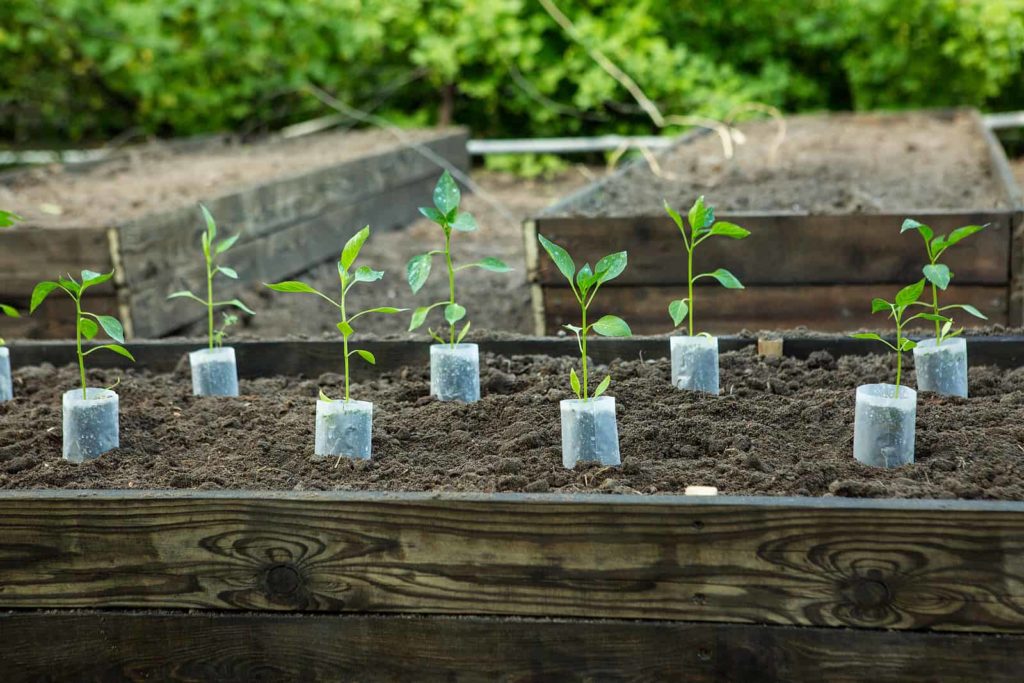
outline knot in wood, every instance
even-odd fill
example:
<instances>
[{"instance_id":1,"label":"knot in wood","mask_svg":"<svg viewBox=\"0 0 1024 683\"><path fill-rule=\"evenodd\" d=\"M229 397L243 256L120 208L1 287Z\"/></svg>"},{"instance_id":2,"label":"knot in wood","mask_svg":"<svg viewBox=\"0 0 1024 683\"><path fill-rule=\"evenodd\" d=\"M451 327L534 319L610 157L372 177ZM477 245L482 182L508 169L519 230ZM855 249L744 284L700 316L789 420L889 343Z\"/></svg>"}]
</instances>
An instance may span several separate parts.
<instances>
[{"instance_id":1,"label":"knot in wood","mask_svg":"<svg viewBox=\"0 0 1024 683\"><path fill-rule=\"evenodd\" d=\"M863 579L853 584L850 595L854 604L863 609L874 609L888 605L891 601L891 593L887 585L883 582L879 580L869 579Z\"/></svg>"},{"instance_id":2,"label":"knot in wood","mask_svg":"<svg viewBox=\"0 0 1024 683\"><path fill-rule=\"evenodd\" d=\"M269 568L265 575L265 584L267 592L270 596L280 598L294 595L302 585L303 581L302 576L295 567L289 564L279 564Z\"/></svg>"}]
</instances>

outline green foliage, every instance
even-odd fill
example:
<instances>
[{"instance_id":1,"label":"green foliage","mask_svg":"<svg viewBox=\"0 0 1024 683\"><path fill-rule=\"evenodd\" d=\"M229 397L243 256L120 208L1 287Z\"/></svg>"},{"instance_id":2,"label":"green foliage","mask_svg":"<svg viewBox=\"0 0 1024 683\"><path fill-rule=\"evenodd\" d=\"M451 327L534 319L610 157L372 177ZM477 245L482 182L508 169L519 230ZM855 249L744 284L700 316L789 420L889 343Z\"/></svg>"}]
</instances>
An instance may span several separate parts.
<instances>
[{"instance_id":1,"label":"green foliage","mask_svg":"<svg viewBox=\"0 0 1024 683\"><path fill-rule=\"evenodd\" d=\"M935 236L932 228L913 219L906 218L901 228L901 233L916 229L924 241L929 262L922 270L926 280L930 283L932 295L931 308L935 319L936 344L941 344L944 339L956 336L963 332L963 327L952 331L952 321L947 321L944 326L938 319L943 311L961 309L978 318L987 319L985 315L972 306L955 304L944 306L939 305L939 290L945 291L949 285L953 275L948 266L938 261L947 249L968 237L984 229L987 225L972 225L956 228L947 235Z\"/></svg>"},{"instance_id":2,"label":"green foliage","mask_svg":"<svg viewBox=\"0 0 1024 683\"><path fill-rule=\"evenodd\" d=\"M343 337L344 371L344 401L350 401L349 359L356 354L366 362L375 365L376 361L373 353L362 349L349 350L349 340L356 333L352 323L362 316L370 313L395 314L409 310L404 308L384 307L374 307L351 315L347 309L346 298L349 291L357 282L370 283L383 279L384 272L364 266L351 270L362 247L370 235L370 227L366 226L348 240L344 246L338 262L339 286L339 299L335 300L311 286L299 281L287 281L264 285L272 290L280 292L313 294L322 298L339 310L340 319L336 326ZM319 393L321 400L332 401L321 389Z\"/></svg>"},{"instance_id":3,"label":"green foliage","mask_svg":"<svg viewBox=\"0 0 1024 683\"><path fill-rule=\"evenodd\" d=\"M732 223L721 221L716 222L713 206L705 204L704 197L700 196L689 210L686 220L665 201L664 206L665 210L677 226L683 238L687 254L687 271L688 293L687 298L671 301L667 309L675 327L679 327L685 319L689 319L689 335L694 336L694 316L695 298L694 283L701 278L715 279L724 287L730 289L743 289L741 282L729 271L723 268L697 275L693 275L693 259L697 246L712 236L721 236L733 239L745 239L750 233L745 229Z\"/></svg>"},{"instance_id":4,"label":"green foliage","mask_svg":"<svg viewBox=\"0 0 1024 683\"><path fill-rule=\"evenodd\" d=\"M237 322L236 316L225 316L225 323L218 331L214 328L214 308L230 306L241 310L251 315L256 314L241 301L237 299L214 301L213 283L216 275L222 275L231 279L239 279L236 270L219 264L219 257L228 252L240 238L240 233L217 241L217 227L213 217L206 207L199 204L206 228L202 234L201 243L205 264L207 288L205 300L189 291L175 291L166 298L187 298L198 302L207 308L208 332L208 349L222 346L227 327Z\"/></svg>"},{"instance_id":5,"label":"green foliage","mask_svg":"<svg viewBox=\"0 0 1024 683\"><path fill-rule=\"evenodd\" d=\"M493 272L508 272L513 270L501 260L493 257L486 257L476 262L454 266L451 251L451 239L454 231L468 232L475 231L478 227L472 214L459 210L461 193L454 179L448 171L444 171L436 184L433 194L434 207L420 207L420 213L441 227L444 234L444 250L434 250L413 256L407 263L407 280L413 293L418 293L430 276L434 256L444 256L449 286L449 299L416 308L411 317L409 331L413 331L422 325L431 310L444 305L443 316L449 327L449 340L443 339L438 331L428 328L428 332L438 343L455 345L464 339L470 328L470 321L466 322L461 331L456 332L457 323L466 317L466 308L456 302L455 272L471 268L479 268Z\"/></svg>"},{"instance_id":6,"label":"green foliage","mask_svg":"<svg viewBox=\"0 0 1024 683\"><path fill-rule=\"evenodd\" d=\"M134 362L134 357L124 346L124 329L119 320L113 316L93 314L82 309L82 298L89 288L102 284L112 279L114 271L104 274L89 270L82 270L80 275L81 283L69 274L54 281L44 281L37 284L32 293L30 301L30 314L34 312L50 294L59 289L68 294L75 304L76 312L76 350L83 400L87 400L86 382L85 357L99 350L108 350L125 357ZM117 344L101 344L83 352L82 342L94 340L101 328Z\"/></svg>"},{"instance_id":7,"label":"green foliage","mask_svg":"<svg viewBox=\"0 0 1024 683\"><path fill-rule=\"evenodd\" d=\"M233 0L169 0L160 3L129 0L8 0L0 5L0 60L4 65L0 98L0 136L16 141L37 138L103 139L128 130L167 135L273 127L324 113L321 105L301 90L310 81L335 92L344 100L404 121L429 122L437 118L444 92L452 92L455 118L484 136L651 132L651 123L619 85L532 0ZM698 0L558 0L586 45L597 47L619 64L664 111L722 117L739 105L757 100L789 110L972 105L1002 109L1023 108L1024 0L724 0L712 4Z\"/></svg>"},{"instance_id":8,"label":"green foliage","mask_svg":"<svg viewBox=\"0 0 1024 683\"><path fill-rule=\"evenodd\" d=\"M627 252L618 252L602 257L592 269L589 263L585 264L577 272L575 263L567 250L538 233L538 240L561 273L567 280L581 310L581 326L563 325L575 334L581 354L582 382L573 368L570 373L570 385L577 398L587 400L589 391L589 378L587 352L587 337L590 331L609 337L631 337L631 331L627 323L616 315L606 315L588 325L588 311L601 285L619 276L627 266ZM593 398L600 396L610 386L611 376L606 376L594 391Z\"/></svg>"},{"instance_id":9,"label":"green foliage","mask_svg":"<svg viewBox=\"0 0 1024 683\"><path fill-rule=\"evenodd\" d=\"M872 313L886 312L894 322L896 330L895 343L891 343L876 333L857 333L850 336L855 338L879 341L897 353L897 362L895 399L899 397L899 393L902 370L902 357L904 352L912 350L917 344L904 336L904 327L914 320L921 319L943 324L947 333L952 323L950 319L937 313L920 313L904 318L910 306L923 305L919 300L925 289L925 278L915 283L902 288L891 302L878 298L872 300Z\"/></svg>"}]
</instances>

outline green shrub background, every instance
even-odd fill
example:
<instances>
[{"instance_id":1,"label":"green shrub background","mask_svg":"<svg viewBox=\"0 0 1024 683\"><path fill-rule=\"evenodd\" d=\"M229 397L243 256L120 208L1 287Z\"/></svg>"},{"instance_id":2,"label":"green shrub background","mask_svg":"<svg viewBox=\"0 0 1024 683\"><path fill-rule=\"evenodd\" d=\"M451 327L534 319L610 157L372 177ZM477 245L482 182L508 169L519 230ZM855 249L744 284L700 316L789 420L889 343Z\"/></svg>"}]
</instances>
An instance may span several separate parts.
<instances>
[{"instance_id":1,"label":"green shrub background","mask_svg":"<svg viewBox=\"0 0 1024 683\"><path fill-rule=\"evenodd\" d=\"M651 133L652 127L621 87L569 40L535 0L6 0L0 4L0 135L10 141L96 141L127 133L185 135L224 130L257 131L327 113L323 106L300 89L305 82L314 82L356 106L370 108L401 122L429 123L437 120L446 87L454 84L454 118L481 135L541 136L610 132ZM788 110L891 108L969 104L990 109L1024 108L1024 0L589 0L558 0L586 38L622 66L665 112L722 116L741 103L759 101Z\"/></svg>"}]
</instances>

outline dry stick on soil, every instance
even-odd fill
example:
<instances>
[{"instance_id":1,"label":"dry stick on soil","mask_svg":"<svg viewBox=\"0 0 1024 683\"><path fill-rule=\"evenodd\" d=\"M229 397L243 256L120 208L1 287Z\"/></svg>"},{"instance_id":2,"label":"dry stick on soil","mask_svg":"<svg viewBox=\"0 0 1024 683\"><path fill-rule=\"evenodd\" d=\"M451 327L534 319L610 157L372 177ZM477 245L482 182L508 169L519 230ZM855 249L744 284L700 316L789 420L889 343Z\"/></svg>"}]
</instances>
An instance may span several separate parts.
<instances>
[{"instance_id":1,"label":"dry stick on soil","mask_svg":"<svg viewBox=\"0 0 1024 683\"><path fill-rule=\"evenodd\" d=\"M938 290L946 290L953 276L948 266L937 261L947 249L968 237L984 229L987 225L970 225L954 229L949 235L934 236L932 228L908 217L903 223L901 233L916 229L924 240L930 264L923 267L922 271L931 286L932 299L931 304L920 302L922 306L930 307L934 316L940 317L943 311L961 309L972 315L982 319L988 318L972 305L961 305L955 304L940 307ZM935 323L936 345L940 345L944 339L955 337L963 332L963 327L951 332L953 321L949 320L943 325L936 319Z\"/></svg>"}]
</instances>

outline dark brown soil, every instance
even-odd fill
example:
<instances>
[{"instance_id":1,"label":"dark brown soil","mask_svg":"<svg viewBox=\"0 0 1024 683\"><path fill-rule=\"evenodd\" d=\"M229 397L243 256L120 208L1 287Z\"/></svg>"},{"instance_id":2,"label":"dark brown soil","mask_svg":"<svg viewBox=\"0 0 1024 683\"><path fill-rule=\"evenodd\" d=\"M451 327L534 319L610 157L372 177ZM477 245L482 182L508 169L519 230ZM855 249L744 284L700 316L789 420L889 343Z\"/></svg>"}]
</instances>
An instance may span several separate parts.
<instances>
[{"instance_id":1,"label":"dark brown soil","mask_svg":"<svg viewBox=\"0 0 1024 683\"><path fill-rule=\"evenodd\" d=\"M971 368L971 400L921 395L918 406L916 464L889 471L860 466L852 457L852 427L855 386L865 382L892 381L894 359L880 356L838 359L821 353L807 361L762 359L746 351L722 355L722 397L709 397L678 391L669 386L667 360L614 362L612 393L618 399L622 468L583 466L572 472L561 468L558 400L567 397L570 358L487 356L482 370L484 399L475 405L440 403L430 398L426 368L411 368L354 387L354 396L375 402L374 457L369 463L313 459L314 401L319 386L336 395L341 377L332 374L313 379L281 377L242 382L243 397L234 400L192 398L185 363L172 375L127 374L120 385L122 448L78 467L61 461L60 393L75 384L73 368L29 367L15 373L17 400L0 406L0 488L70 488L329 489L656 493L682 492L687 485L715 485L723 494L1024 499L1024 369ZM112 383L115 374L96 370L93 384Z\"/></svg>"},{"instance_id":2,"label":"dark brown soil","mask_svg":"<svg viewBox=\"0 0 1024 683\"><path fill-rule=\"evenodd\" d=\"M53 165L9 176L0 186L0 205L23 216L31 227L95 227L128 220L153 212L179 208L210 197L238 190L263 181L306 172L398 147L402 144L387 131L375 129L355 132L330 132L287 140L275 139L249 144L238 144L226 139L212 139L198 148L153 144L129 150L115 158L85 169ZM411 141L421 141L443 133L441 129L403 130L404 137Z\"/></svg>"},{"instance_id":3,"label":"dark brown soil","mask_svg":"<svg viewBox=\"0 0 1024 683\"><path fill-rule=\"evenodd\" d=\"M588 193L551 210L554 215L612 216L662 215L662 198L683 209L701 194L721 211L788 211L818 213L874 213L937 209L1002 209L1008 202L996 181L985 142L968 112L945 116L918 113L805 115L788 118L784 140L777 144L778 126L772 121L758 121L738 126L746 140L736 146L735 157L727 161L717 134L705 135L689 144L678 145L659 156L660 173L655 173L647 163L639 162Z\"/></svg>"}]
</instances>

